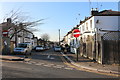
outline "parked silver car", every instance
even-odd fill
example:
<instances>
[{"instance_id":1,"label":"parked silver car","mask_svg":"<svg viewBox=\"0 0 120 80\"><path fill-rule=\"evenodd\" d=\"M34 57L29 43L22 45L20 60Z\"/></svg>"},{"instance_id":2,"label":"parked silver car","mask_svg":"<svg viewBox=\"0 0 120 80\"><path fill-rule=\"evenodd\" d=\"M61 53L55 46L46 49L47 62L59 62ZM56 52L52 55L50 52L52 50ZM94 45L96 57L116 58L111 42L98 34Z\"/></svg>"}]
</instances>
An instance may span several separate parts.
<instances>
[{"instance_id":1,"label":"parked silver car","mask_svg":"<svg viewBox=\"0 0 120 80\"><path fill-rule=\"evenodd\" d=\"M14 54L31 54L32 48L32 44L30 43L20 43L19 42L18 47L14 48Z\"/></svg>"}]
</instances>

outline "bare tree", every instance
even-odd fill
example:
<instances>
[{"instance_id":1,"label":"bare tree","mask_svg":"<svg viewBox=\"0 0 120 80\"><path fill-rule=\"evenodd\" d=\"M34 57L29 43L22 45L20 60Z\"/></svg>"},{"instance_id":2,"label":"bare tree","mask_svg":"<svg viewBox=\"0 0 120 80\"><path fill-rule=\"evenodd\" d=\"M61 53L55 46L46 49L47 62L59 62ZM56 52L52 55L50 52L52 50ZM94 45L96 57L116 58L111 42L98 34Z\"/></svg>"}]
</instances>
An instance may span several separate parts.
<instances>
[{"instance_id":1,"label":"bare tree","mask_svg":"<svg viewBox=\"0 0 120 80\"><path fill-rule=\"evenodd\" d=\"M27 30L31 32L35 31L39 31L36 29L35 30L35 26L37 26L45 23L40 22L46 19L41 19L34 21L28 21L27 19L31 18L30 17L25 15L25 13L21 12L19 8L18 10L14 11L16 10L9 11L11 12L8 14L6 14L5 18L4 16L3 23L6 19L10 18L8 19L11 19L11 23L16 25L10 27L9 30L11 28L15 29L14 30L13 29L14 33L12 33L10 38L11 40L14 36L16 34L23 30ZM23 13L24 15L25 16L22 15Z\"/></svg>"},{"instance_id":2,"label":"bare tree","mask_svg":"<svg viewBox=\"0 0 120 80\"><path fill-rule=\"evenodd\" d=\"M50 36L46 33L42 35L41 38L42 39L46 41L48 41L50 37L48 37Z\"/></svg>"}]
</instances>

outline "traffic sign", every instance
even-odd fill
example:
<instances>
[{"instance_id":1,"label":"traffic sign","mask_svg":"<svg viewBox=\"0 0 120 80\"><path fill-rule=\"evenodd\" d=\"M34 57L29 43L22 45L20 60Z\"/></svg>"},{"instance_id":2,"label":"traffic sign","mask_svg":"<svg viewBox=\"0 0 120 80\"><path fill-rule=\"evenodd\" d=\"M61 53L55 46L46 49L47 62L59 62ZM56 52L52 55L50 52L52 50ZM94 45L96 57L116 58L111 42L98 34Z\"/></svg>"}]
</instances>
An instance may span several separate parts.
<instances>
[{"instance_id":1,"label":"traffic sign","mask_svg":"<svg viewBox=\"0 0 120 80\"><path fill-rule=\"evenodd\" d=\"M8 37L8 30L4 30L3 32L2 30L2 35L6 37L7 35Z\"/></svg>"},{"instance_id":2,"label":"traffic sign","mask_svg":"<svg viewBox=\"0 0 120 80\"><path fill-rule=\"evenodd\" d=\"M78 29L74 29L73 32L73 36L76 38L80 36L80 30Z\"/></svg>"}]
</instances>

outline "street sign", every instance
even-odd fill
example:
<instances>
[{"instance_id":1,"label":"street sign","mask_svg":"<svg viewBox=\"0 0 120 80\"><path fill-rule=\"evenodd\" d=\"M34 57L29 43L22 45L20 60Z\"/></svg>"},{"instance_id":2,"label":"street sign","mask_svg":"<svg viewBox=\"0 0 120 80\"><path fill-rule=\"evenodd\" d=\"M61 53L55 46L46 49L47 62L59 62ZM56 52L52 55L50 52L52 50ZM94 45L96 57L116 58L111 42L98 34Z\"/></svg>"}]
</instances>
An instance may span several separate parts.
<instances>
[{"instance_id":1,"label":"street sign","mask_svg":"<svg viewBox=\"0 0 120 80\"><path fill-rule=\"evenodd\" d=\"M11 28L9 29L8 30L8 37L10 37L14 34L14 30Z\"/></svg>"},{"instance_id":2,"label":"street sign","mask_svg":"<svg viewBox=\"0 0 120 80\"><path fill-rule=\"evenodd\" d=\"M80 32L79 29L74 29L73 32L73 36L76 38L80 36Z\"/></svg>"},{"instance_id":3,"label":"street sign","mask_svg":"<svg viewBox=\"0 0 120 80\"><path fill-rule=\"evenodd\" d=\"M80 30L78 29L74 29L73 31L73 35L76 39L76 50L77 56L76 60L78 61L78 55L77 48L78 50L77 46L78 42L77 44L78 40L77 42L77 37L81 36L80 35Z\"/></svg>"},{"instance_id":4,"label":"street sign","mask_svg":"<svg viewBox=\"0 0 120 80\"><path fill-rule=\"evenodd\" d=\"M9 31L5 30L3 31L2 32L3 37L4 36L8 36L8 32Z\"/></svg>"}]
</instances>

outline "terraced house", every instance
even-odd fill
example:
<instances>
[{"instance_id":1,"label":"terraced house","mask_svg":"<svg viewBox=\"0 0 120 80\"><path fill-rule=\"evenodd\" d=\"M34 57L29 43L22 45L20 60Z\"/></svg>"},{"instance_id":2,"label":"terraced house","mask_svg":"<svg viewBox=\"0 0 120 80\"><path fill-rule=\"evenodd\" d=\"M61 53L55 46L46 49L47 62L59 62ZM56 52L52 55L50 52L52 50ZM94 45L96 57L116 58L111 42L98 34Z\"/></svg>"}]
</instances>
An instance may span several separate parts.
<instances>
[{"instance_id":1,"label":"terraced house","mask_svg":"<svg viewBox=\"0 0 120 80\"><path fill-rule=\"evenodd\" d=\"M67 39L66 42L67 40L66 44L67 42L71 47L71 52L73 53L77 53L75 52L79 51L80 55L91 59L94 60L95 60L100 63L119 63L119 59L120 55L118 50L120 50L120 46L118 46L118 45L120 38L118 35L120 34L118 27L119 29L119 20L120 12L118 11L107 10L99 11L96 9L92 9L91 12L91 16L89 17L84 17L86 18L82 21L80 21L80 24L79 24L75 27L65 36ZM78 38L77 42L76 42L76 41L74 37L71 37L67 36L71 34L72 36L72 30L73 32L74 28L79 28L81 36ZM72 46L75 45L77 44L75 43L79 44L79 48L77 49L74 47ZM108 49L105 48L108 47ZM69 38L68 38L66 37L70 37Z\"/></svg>"}]
</instances>

